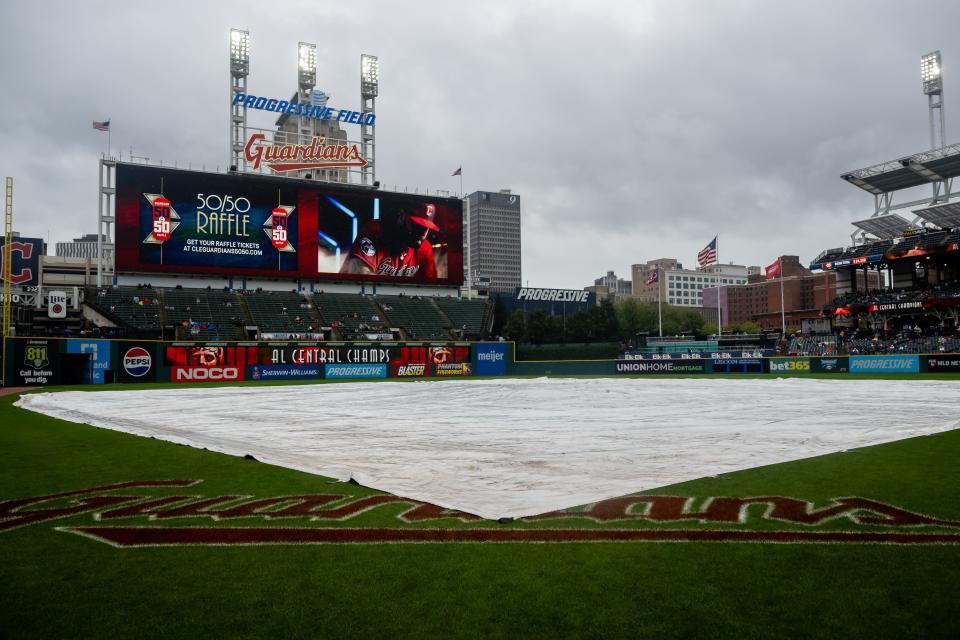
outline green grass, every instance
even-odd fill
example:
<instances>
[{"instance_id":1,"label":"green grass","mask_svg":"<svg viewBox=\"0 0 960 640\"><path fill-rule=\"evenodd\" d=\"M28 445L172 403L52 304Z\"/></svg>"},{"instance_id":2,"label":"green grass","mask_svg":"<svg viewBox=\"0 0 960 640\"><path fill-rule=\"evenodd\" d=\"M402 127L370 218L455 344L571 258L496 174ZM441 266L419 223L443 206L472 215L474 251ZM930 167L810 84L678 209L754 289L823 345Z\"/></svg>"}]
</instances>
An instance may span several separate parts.
<instances>
[{"instance_id":1,"label":"green grass","mask_svg":"<svg viewBox=\"0 0 960 640\"><path fill-rule=\"evenodd\" d=\"M732 638L960 638L960 545L926 545L695 543L434 544L195 547L118 549L54 528L95 524L88 513L60 521L43 522L0 533L0 638L82 637L137 638L250 637L317 638L325 637L658 638L709 637ZM128 480L168 478L204 479L202 484L186 490L150 489L143 494L253 495L260 497L301 493L378 494L373 490L247 460L52 419L12 407L13 397L0 398L0 499L26 497ZM932 436L702 479L650 492L694 497L784 495L820 503L836 497L860 495L940 518L960 519L960 430ZM365 513L347 526L397 526L395 505ZM570 521L465 524L445 519L443 526L525 527L598 526ZM190 518L170 525L264 526L260 520L219 523ZM756 527L783 528L783 524L759 522ZM306 520L281 526L308 526Z\"/></svg>"}]
</instances>

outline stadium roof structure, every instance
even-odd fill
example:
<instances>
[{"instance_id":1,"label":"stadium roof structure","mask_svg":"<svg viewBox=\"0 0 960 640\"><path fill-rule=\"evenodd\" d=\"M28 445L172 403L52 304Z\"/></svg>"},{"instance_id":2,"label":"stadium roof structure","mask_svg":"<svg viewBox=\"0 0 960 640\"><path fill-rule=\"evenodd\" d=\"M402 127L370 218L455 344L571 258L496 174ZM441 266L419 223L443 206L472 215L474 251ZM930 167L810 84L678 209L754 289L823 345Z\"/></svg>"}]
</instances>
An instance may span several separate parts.
<instances>
[{"instance_id":1,"label":"stadium roof structure","mask_svg":"<svg viewBox=\"0 0 960 640\"><path fill-rule=\"evenodd\" d=\"M906 232L917 227L898 214L887 214L853 222L852 224L867 233L869 233L879 239L893 239L901 236Z\"/></svg>"},{"instance_id":2,"label":"stadium roof structure","mask_svg":"<svg viewBox=\"0 0 960 640\"><path fill-rule=\"evenodd\" d=\"M960 202L951 202L913 210L914 214L923 220L943 229L960 228Z\"/></svg>"},{"instance_id":3,"label":"stadium roof structure","mask_svg":"<svg viewBox=\"0 0 960 640\"><path fill-rule=\"evenodd\" d=\"M960 143L907 156L843 174L841 178L858 187L876 196L936 182L941 182L960 175Z\"/></svg>"}]
</instances>

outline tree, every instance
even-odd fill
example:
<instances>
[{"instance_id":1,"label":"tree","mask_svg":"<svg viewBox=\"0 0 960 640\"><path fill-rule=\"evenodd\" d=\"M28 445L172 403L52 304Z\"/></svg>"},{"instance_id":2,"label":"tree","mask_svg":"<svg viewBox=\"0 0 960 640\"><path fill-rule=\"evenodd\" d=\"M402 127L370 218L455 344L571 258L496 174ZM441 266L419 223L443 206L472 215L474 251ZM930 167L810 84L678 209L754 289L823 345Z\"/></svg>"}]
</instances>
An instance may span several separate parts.
<instances>
[{"instance_id":1,"label":"tree","mask_svg":"<svg viewBox=\"0 0 960 640\"><path fill-rule=\"evenodd\" d=\"M510 315L499 293L495 298L493 311L494 315L492 331L493 335L503 335L505 327L509 319Z\"/></svg>"},{"instance_id":2,"label":"tree","mask_svg":"<svg viewBox=\"0 0 960 640\"><path fill-rule=\"evenodd\" d=\"M503 330L505 336L517 342L525 342L527 339L526 324L524 314L521 310L516 310L509 318L505 324Z\"/></svg>"}]
</instances>

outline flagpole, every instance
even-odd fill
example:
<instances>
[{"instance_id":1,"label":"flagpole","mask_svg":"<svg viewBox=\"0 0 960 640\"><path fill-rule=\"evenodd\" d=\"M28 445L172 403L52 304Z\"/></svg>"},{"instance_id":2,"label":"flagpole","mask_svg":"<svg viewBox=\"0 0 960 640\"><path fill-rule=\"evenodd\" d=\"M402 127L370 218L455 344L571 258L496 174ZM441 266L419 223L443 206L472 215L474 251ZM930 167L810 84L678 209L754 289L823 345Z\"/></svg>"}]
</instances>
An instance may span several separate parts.
<instances>
[{"instance_id":1,"label":"flagpole","mask_svg":"<svg viewBox=\"0 0 960 640\"><path fill-rule=\"evenodd\" d=\"M786 336L785 318L784 287L783 280L784 278L782 262L782 256L778 256L778 266L780 273L780 282L781 304L782 326L782 334L785 339Z\"/></svg>"},{"instance_id":2,"label":"flagpole","mask_svg":"<svg viewBox=\"0 0 960 640\"><path fill-rule=\"evenodd\" d=\"M662 326L662 307L661 290L660 267L661 266L657 265L657 280L658 302L658 312L659 334L661 338L663 337Z\"/></svg>"},{"instance_id":3,"label":"flagpole","mask_svg":"<svg viewBox=\"0 0 960 640\"><path fill-rule=\"evenodd\" d=\"M722 336L722 321L720 295L720 274L719 270L716 277L717 287L717 300L718 322L718 336ZM719 252L719 234L717 234L715 239L716 243L716 263L718 267L720 267Z\"/></svg>"},{"instance_id":4,"label":"flagpole","mask_svg":"<svg viewBox=\"0 0 960 640\"><path fill-rule=\"evenodd\" d=\"M111 154L111 139L112 131L110 127L112 123L112 118L108 117L107 123L108 123L107 129L108 135L108 150L107 157L110 158Z\"/></svg>"}]
</instances>

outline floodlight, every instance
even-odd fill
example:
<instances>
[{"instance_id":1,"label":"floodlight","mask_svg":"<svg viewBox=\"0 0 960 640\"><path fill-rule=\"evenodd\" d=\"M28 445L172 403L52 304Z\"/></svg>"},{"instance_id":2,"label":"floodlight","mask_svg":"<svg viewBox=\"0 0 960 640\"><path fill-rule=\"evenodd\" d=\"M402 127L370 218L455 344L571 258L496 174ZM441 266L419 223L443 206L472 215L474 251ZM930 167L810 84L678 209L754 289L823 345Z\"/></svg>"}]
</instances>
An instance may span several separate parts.
<instances>
[{"instance_id":1,"label":"floodlight","mask_svg":"<svg viewBox=\"0 0 960 640\"><path fill-rule=\"evenodd\" d=\"M247 75L249 70L249 45L250 39L248 31L235 29L231 29L230 55L231 59L231 71L234 75L243 76Z\"/></svg>"},{"instance_id":2,"label":"floodlight","mask_svg":"<svg viewBox=\"0 0 960 640\"><path fill-rule=\"evenodd\" d=\"M936 50L921 57L921 76L924 95L936 95L942 93L942 79L941 56L940 51Z\"/></svg>"},{"instance_id":3,"label":"floodlight","mask_svg":"<svg viewBox=\"0 0 960 640\"><path fill-rule=\"evenodd\" d=\"M316 83L316 68L317 62L316 49L316 45L311 43L299 42L298 49L298 80L300 88L305 90L314 87Z\"/></svg>"},{"instance_id":4,"label":"floodlight","mask_svg":"<svg viewBox=\"0 0 960 640\"><path fill-rule=\"evenodd\" d=\"M376 97L378 94L379 64L378 57L368 54L361 54L361 93L363 97Z\"/></svg>"}]
</instances>

